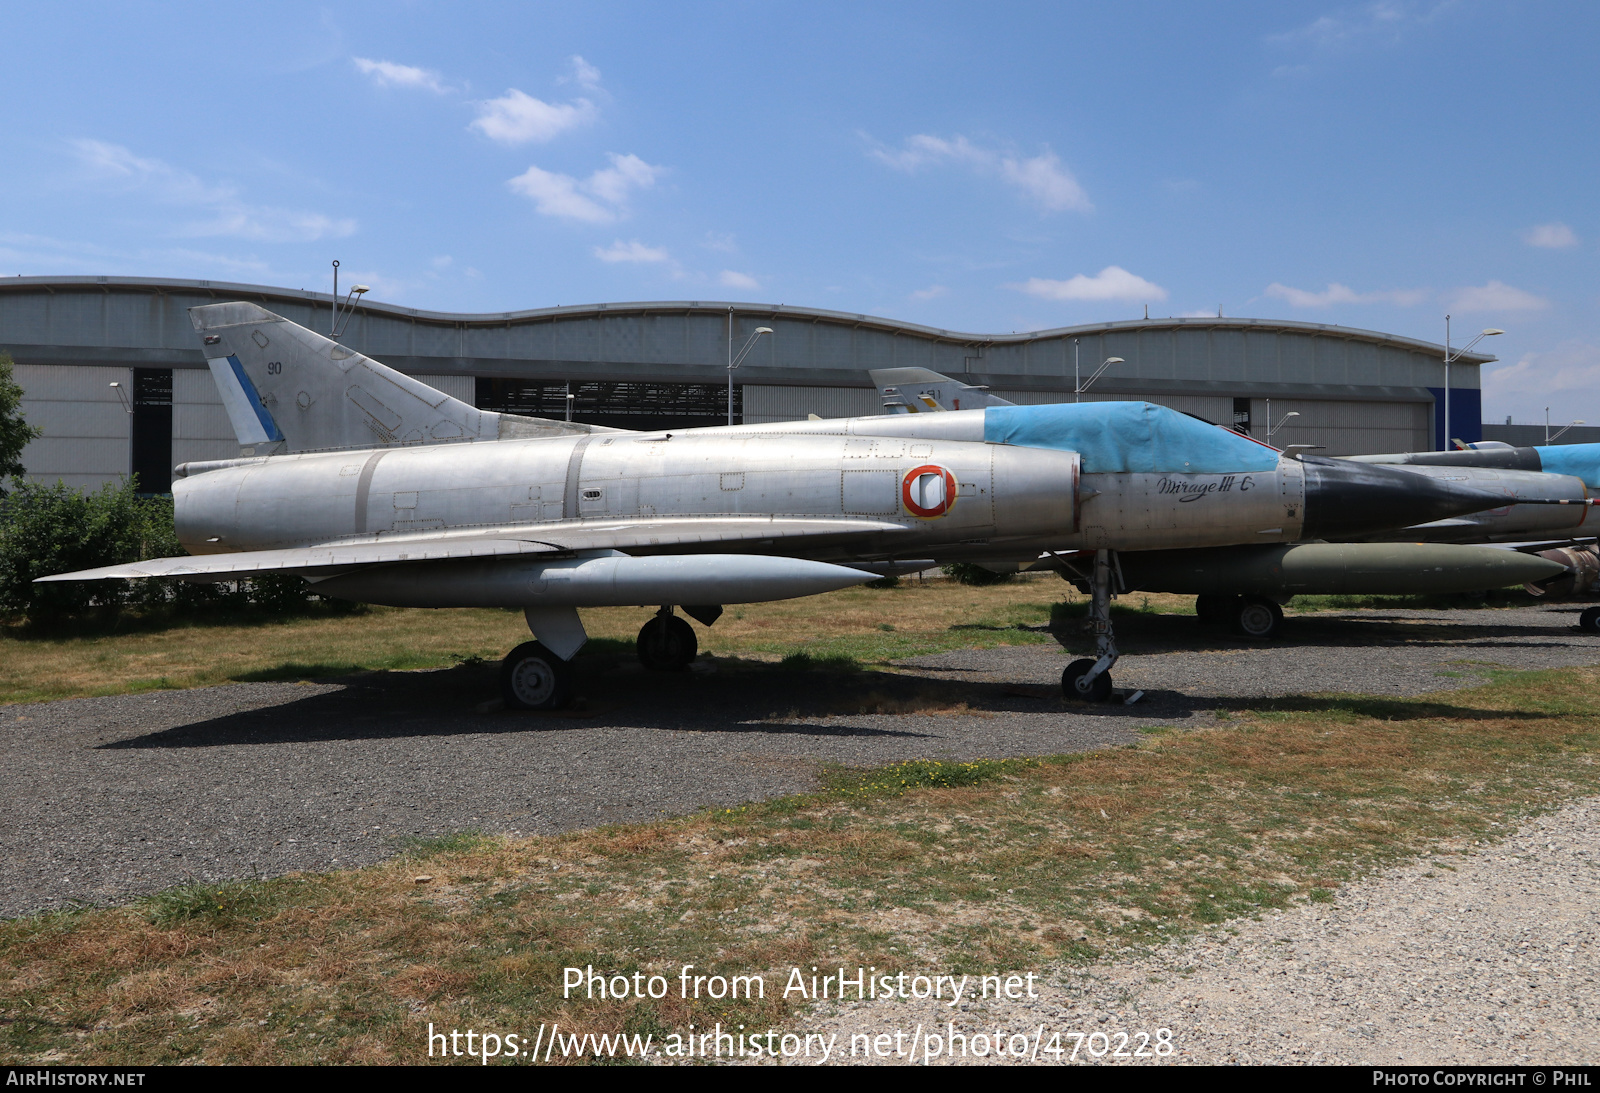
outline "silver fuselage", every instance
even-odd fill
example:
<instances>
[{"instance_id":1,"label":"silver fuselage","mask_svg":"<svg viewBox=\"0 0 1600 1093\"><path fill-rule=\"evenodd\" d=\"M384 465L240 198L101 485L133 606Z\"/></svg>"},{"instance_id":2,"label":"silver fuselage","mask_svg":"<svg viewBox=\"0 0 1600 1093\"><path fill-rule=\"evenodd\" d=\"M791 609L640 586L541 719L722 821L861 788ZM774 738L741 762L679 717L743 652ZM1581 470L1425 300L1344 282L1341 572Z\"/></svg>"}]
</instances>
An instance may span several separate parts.
<instances>
[{"instance_id":1,"label":"silver fuselage","mask_svg":"<svg viewBox=\"0 0 1600 1093\"><path fill-rule=\"evenodd\" d=\"M1223 474L1082 474L1077 453L983 442L982 410L938 415L935 420L879 417L684 430L670 433L613 433L302 454L184 466L174 488L179 537L193 554L280 548L314 543L390 541L406 537L507 531L560 544L564 529L646 523L654 518L730 515L861 517L896 523L905 530L842 542L696 543L692 549L779 553L817 558L1032 557L1040 550L1106 547L1125 550L1295 541L1305 512L1302 465L1284 458L1274 470ZM912 511L911 481L925 468L940 468L956 486L952 504L932 517ZM629 553L672 553L685 547L644 540Z\"/></svg>"}]
</instances>

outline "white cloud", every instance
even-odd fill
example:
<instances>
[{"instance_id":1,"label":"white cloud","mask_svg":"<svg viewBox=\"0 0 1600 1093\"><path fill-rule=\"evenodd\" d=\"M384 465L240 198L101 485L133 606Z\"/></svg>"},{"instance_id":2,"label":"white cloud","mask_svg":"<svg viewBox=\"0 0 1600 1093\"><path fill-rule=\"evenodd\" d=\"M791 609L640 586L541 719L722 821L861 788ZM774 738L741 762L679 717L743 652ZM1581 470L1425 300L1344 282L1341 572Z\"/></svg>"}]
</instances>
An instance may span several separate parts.
<instances>
[{"instance_id":1,"label":"white cloud","mask_svg":"<svg viewBox=\"0 0 1600 1093\"><path fill-rule=\"evenodd\" d=\"M738 249L735 235L731 233L723 233L708 231L705 236L702 246L708 249L728 253L737 253Z\"/></svg>"},{"instance_id":2,"label":"white cloud","mask_svg":"<svg viewBox=\"0 0 1600 1093\"><path fill-rule=\"evenodd\" d=\"M868 155L895 169L912 173L925 167L949 164L965 165L985 175L996 175L1048 211L1071 210L1089 212L1093 207L1081 185L1055 154L1047 150L1038 156L1025 158L984 148L959 135L950 140L923 133L905 139L900 148L890 148L873 141L868 150Z\"/></svg>"},{"instance_id":3,"label":"white cloud","mask_svg":"<svg viewBox=\"0 0 1600 1093\"><path fill-rule=\"evenodd\" d=\"M746 290L757 290L761 287L759 282L752 276L748 274L731 270L722 270L718 277L718 281L722 286Z\"/></svg>"},{"instance_id":4,"label":"white cloud","mask_svg":"<svg viewBox=\"0 0 1600 1093\"><path fill-rule=\"evenodd\" d=\"M633 192L651 187L663 168L648 164L637 156L608 153L612 166L598 170L585 180L531 166L523 174L508 181L507 185L514 191L533 200L539 212L545 215L594 223L610 223L627 215L629 200Z\"/></svg>"},{"instance_id":5,"label":"white cloud","mask_svg":"<svg viewBox=\"0 0 1600 1093\"><path fill-rule=\"evenodd\" d=\"M569 59L573 70L572 80L586 89L593 91L599 90L601 79L601 72L581 56L574 55Z\"/></svg>"},{"instance_id":6,"label":"white cloud","mask_svg":"<svg viewBox=\"0 0 1600 1093\"><path fill-rule=\"evenodd\" d=\"M1391 45L1397 43L1405 30L1415 23L1428 20L1434 12L1420 18L1412 15L1408 5L1394 2L1376 2L1330 15L1324 15L1299 28L1269 36L1267 42L1280 46L1308 45L1316 49L1326 50L1372 42Z\"/></svg>"},{"instance_id":7,"label":"white cloud","mask_svg":"<svg viewBox=\"0 0 1600 1093\"><path fill-rule=\"evenodd\" d=\"M266 207L239 205L217 211L218 215L206 220L193 222L182 227L182 234L192 236L227 236L265 242L297 242L346 237L354 233L356 226L354 219L330 217L322 214Z\"/></svg>"},{"instance_id":8,"label":"white cloud","mask_svg":"<svg viewBox=\"0 0 1600 1093\"><path fill-rule=\"evenodd\" d=\"M951 140L920 134L906 138L901 149L893 150L875 143L868 151L871 156L894 168L910 172L931 164L952 161L975 163L986 166L992 164L996 158L993 153L981 149L972 144L963 135Z\"/></svg>"},{"instance_id":9,"label":"white cloud","mask_svg":"<svg viewBox=\"0 0 1600 1093\"><path fill-rule=\"evenodd\" d=\"M1541 310L1549 307L1549 301L1527 292L1491 279L1486 285L1461 289L1452 302L1451 309L1456 312L1496 311L1524 311Z\"/></svg>"},{"instance_id":10,"label":"white cloud","mask_svg":"<svg viewBox=\"0 0 1600 1093\"><path fill-rule=\"evenodd\" d=\"M443 84L440 74L432 70L354 56L352 60L360 73L368 76L380 87L418 88L438 94L447 93L450 89Z\"/></svg>"},{"instance_id":11,"label":"white cloud","mask_svg":"<svg viewBox=\"0 0 1600 1093\"><path fill-rule=\"evenodd\" d=\"M594 104L588 100L580 98L568 103L549 104L512 87L503 97L478 103L479 115L469 126L490 139L508 145L549 141L567 130L592 122L598 114Z\"/></svg>"},{"instance_id":12,"label":"white cloud","mask_svg":"<svg viewBox=\"0 0 1600 1093\"><path fill-rule=\"evenodd\" d=\"M1393 290L1359 293L1342 284L1330 283L1327 288L1319 292L1306 291L1274 282L1264 290L1264 295L1284 300L1294 307L1307 308L1327 307L1339 304L1364 304L1385 303L1401 306L1414 306L1424 301L1428 294L1422 290Z\"/></svg>"},{"instance_id":13,"label":"white cloud","mask_svg":"<svg viewBox=\"0 0 1600 1093\"><path fill-rule=\"evenodd\" d=\"M170 202L200 204L219 203L234 196L227 188L207 185L192 174L172 167L159 160L138 157L126 147L91 139L75 139L68 142L88 176L96 182L115 184L120 183L126 189L142 190Z\"/></svg>"},{"instance_id":14,"label":"white cloud","mask_svg":"<svg viewBox=\"0 0 1600 1093\"><path fill-rule=\"evenodd\" d=\"M266 278L276 276L267 263L256 258L210 253L184 248L143 248L129 252L101 245L21 233L0 232L0 266L7 274L106 273L146 276L163 273L180 277L204 276Z\"/></svg>"},{"instance_id":15,"label":"white cloud","mask_svg":"<svg viewBox=\"0 0 1600 1093\"><path fill-rule=\"evenodd\" d=\"M1140 302L1165 300L1168 295L1166 290L1120 267L1110 265L1094 276L1077 275L1065 281L1031 278L1024 284L1007 286L1040 298L1062 301L1127 301Z\"/></svg>"},{"instance_id":16,"label":"white cloud","mask_svg":"<svg viewBox=\"0 0 1600 1093\"><path fill-rule=\"evenodd\" d=\"M610 248L595 247L594 253L597 258L607 263L666 263L672 261L666 249L649 247L636 240L625 243L618 239Z\"/></svg>"},{"instance_id":17,"label":"white cloud","mask_svg":"<svg viewBox=\"0 0 1600 1093\"><path fill-rule=\"evenodd\" d=\"M949 291L946 286L936 284L924 289L914 291L909 294L910 299L919 301L935 299L947 295Z\"/></svg>"},{"instance_id":18,"label":"white cloud","mask_svg":"<svg viewBox=\"0 0 1600 1093\"><path fill-rule=\"evenodd\" d=\"M1529 245L1536 247L1558 249L1576 246L1579 241L1569 226L1558 222L1531 227L1523 235L1524 241Z\"/></svg>"},{"instance_id":19,"label":"white cloud","mask_svg":"<svg viewBox=\"0 0 1600 1093\"><path fill-rule=\"evenodd\" d=\"M91 139L69 141L90 182L142 194L164 203L203 211L205 217L176 227L175 234L190 236L227 236L265 242L302 242L349 236L356 230L356 221L317 213L250 204L242 200L233 186L208 184L194 175L158 160L137 156L125 147Z\"/></svg>"},{"instance_id":20,"label":"white cloud","mask_svg":"<svg viewBox=\"0 0 1600 1093\"><path fill-rule=\"evenodd\" d=\"M1600 422L1600 346L1570 340L1548 351L1526 354L1515 363L1499 367L1485 366L1482 378L1485 405L1494 404L1493 416L1509 413L1528 421L1542 421L1544 406L1552 406L1552 420L1563 424L1580 415L1592 423Z\"/></svg>"},{"instance_id":21,"label":"white cloud","mask_svg":"<svg viewBox=\"0 0 1600 1093\"><path fill-rule=\"evenodd\" d=\"M602 206L580 192L581 182L571 176L544 171L536 166L530 166L523 174L508 181L508 186L514 191L535 201L538 211L545 215L597 223L608 223L618 218L616 212Z\"/></svg>"},{"instance_id":22,"label":"white cloud","mask_svg":"<svg viewBox=\"0 0 1600 1093\"><path fill-rule=\"evenodd\" d=\"M1002 158L1001 163L1001 176L1031 197L1045 209L1051 211L1072 210L1086 212L1092 211L1093 207L1084 191L1071 172L1062 166L1058 157L1051 152L1029 159Z\"/></svg>"},{"instance_id":23,"label":"white cloud","mask_svg":"<svg viewBox=\"0 0 1600 1093\"><path fill-rule=\"evenodd\" d=\"M625 205L630 190L648 188L652 186L660 169L631 154L623 156L608 154L613 166L595 172L587 184L598 197L614 205Z\"/></svg>"}]
</instances>

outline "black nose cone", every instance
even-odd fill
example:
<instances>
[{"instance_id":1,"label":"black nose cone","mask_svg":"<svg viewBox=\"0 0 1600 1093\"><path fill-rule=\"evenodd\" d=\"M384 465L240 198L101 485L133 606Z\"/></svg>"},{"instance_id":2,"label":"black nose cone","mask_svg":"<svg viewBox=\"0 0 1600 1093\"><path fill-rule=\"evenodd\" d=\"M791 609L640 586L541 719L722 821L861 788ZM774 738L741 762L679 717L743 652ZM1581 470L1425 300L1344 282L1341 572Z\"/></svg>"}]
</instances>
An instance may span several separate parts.
<instances>
[{"instance_id":1,"label":"black nose cone","mask_svg":"<svg viewBox=\"0 0 1600 1093\"><path fill-rule=\"evenodd\" d=\"M1383 465L1309 456L1303 458L1305 481L1305 516L1302 535L1307 539L1344 539L1492 509L1512 502L1500 494Z\"/></svg>"}]
</instances>

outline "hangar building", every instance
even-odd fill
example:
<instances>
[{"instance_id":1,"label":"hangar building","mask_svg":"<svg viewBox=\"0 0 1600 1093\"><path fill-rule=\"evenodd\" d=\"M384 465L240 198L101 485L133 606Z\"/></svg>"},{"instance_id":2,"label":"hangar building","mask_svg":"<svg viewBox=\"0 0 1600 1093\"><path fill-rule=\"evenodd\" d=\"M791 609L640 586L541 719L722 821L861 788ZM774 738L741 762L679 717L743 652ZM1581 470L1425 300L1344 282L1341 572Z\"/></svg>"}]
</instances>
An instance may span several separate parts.
<instances>
[{"instance_id":1,"label":"hangar building","mask_svg":"<svg viewBox=\"0 0 1600 1093\"><path fill-rule=\"evenodd\" d=\"M734 376L733 419L750 423L881 413L880 398L866 374L869 368L921 366L982 386L1019 404L1071 401L1075 359L1086 379L1107 357L1118 357L1083 398L1155 401L1266 439L1270 408L1274 444L1323 444L1330 455L1435 449L1444 435L1442 345L1339 326L1242 318L1147 319L1008 334L966 334L859 314L790 306L685 301L601 304L482 314L454 314L359 301L340 341L479 408L560 418L571 401L576 421L641 429L722 424L727 419L727 360L759 326L774 332L758 340ZM134 472L148 492L167 491L173 464L232 456L239 450L185 309L217 301L248 300L322 333L329 333L334 299L325 293L213 281L81 276L0 279L0 351L13 355L27 420L45 431L22 455L29 477L91 488ZM1479 366L1496 358L1467 353L1451 367L1450 436L1470 441L1482 438Z\"/></svg>"}]
</instances>

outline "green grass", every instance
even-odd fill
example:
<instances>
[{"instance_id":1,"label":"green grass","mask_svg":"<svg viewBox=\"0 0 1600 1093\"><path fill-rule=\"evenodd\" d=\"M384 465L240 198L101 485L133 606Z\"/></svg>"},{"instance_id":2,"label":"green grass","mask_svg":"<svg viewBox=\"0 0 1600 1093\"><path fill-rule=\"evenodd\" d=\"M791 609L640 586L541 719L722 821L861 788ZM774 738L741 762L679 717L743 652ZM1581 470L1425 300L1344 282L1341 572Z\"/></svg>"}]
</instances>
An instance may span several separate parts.
<instances>
[{"instance_id":1,"label":"green grass","mask_svg":"<svg viewBox=\"0 0 1600 1093\"><path fill-rule=\"evenodd\" d=\"M866 770L826 767L815 792L668 820L523 840L468 833L411 847L392 861L362 870L174 890L132 907L38 916L0 924L0 1056L7 1061L142 1064L169 1062L410 1062L422 1059L425 1026L528 1028L549 1020L575 1032L785 1022L797 1011L779 998L730 1002L561 998L563 967L675 974L687 962L706 973L763 972L779 983L790 967L874 965L881 969L989 973L1083 963L1243 916L1332 898L1349 880L1424 853L1442 866L1568 799L1600 791L1600 671L1497 672L1487 685L1416 698L1316 694L1241 704L1191 731L1149 726L1136 746L1026 760L919 760Z\"/></svg>"}]
</instances>

